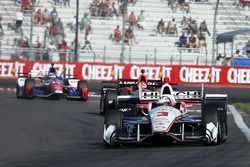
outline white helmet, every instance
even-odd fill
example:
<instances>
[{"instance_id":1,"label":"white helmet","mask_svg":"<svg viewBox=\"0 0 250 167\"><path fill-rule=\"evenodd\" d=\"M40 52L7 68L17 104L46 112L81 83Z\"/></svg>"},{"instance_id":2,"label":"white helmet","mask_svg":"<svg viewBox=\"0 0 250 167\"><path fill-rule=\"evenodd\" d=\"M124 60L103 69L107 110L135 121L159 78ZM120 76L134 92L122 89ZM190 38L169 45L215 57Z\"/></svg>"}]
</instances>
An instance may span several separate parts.
<instances>
[{"instance_id":1,"label":"white helmet","mask_svg":"<svg viewBox=\"0 0 250 167\"><path fill-rule=\"evenodd\" d=\"M166 104L172 106L174 106L176 103L174 96L169 94L166 94L165 96L164 94L158 102L160 104Z\"/></svg>"}]
</instances>

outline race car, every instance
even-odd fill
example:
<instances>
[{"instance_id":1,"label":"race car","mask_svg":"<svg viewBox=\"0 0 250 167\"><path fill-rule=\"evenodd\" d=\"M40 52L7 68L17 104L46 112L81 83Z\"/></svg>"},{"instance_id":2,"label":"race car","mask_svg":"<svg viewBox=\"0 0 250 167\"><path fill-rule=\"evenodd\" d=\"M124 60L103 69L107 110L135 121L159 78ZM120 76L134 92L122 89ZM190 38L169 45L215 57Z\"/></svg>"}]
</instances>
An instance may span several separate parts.
<instances>
[{"instance_id":1,"label":"race car","mask_svg":"<svg viewBox=\"0 0 250 167\"><path fill-rule=\"evenodd\" d=\"M128 79L118 79L116 83L112 83L112 85L110 85L111 84L107 82L103 82L106 84L108 83L109 85L104 85L101 90L100 107L100 114L105 114L106 110L106 105L110 99L117 95L135 95L139 96L139 100L143 103L148 103L148 102L156 100L158 96L160 88L163 84L164 82L161 80L147 80L147 83L142 77L142 80ZM153 96L154 98L146 96L145 95L147 94L151 94L155 95Z\"/></svg>"},{"instance_id":2,"label":"race car","mask_svg":"<svg viewBox=\"0 0 250 167\"><path fill-rule=\"evenodd\" d=\"M49 97L55 99L60 99L61 96L63 92L63 81L56 76L57 75L52 73L48 75L47 76L44 72L40 71L33 70L29 72L28 76L22 76L18 77L17 81L16 92L16 96L19 97L31 98L34 97Z\"/></svg>"},{"instance_id":3,"label":"race car","mask_svg":"<svg viewBox=\"0 0 250 167\"><path fill-rule=\"evenodd\" d=\"M149 103L142 107L140 101L140 97L135 95L117 95L112 92L113 96L108 99L106 110L104 117L104 123L103 140L105 145L110 147L117 146L128 143L160 142L173 143L182 143L191 142L202 143L208 145L216 145L226 141L227 137L227 94L204 94L204 88L200 91L173 91L172 86L168 84L164 84L161 89L157 100ZM200 105L201 113L191 113L189 107L197 106ZM145 97L155 99L154 95L146 94Z\"/></svg>"},{"instance_id":4,"label":"race car","mask_svg":"<svg viewBox=\"0 0 250 167\"><path fill-rule=\"evenodd\" d=\"M72 98L76 98L83 99L85 102L88 98L88 91L87 82L76 79L67 78L63 78L57 74L53 73L48 74L44 71L31 70L27 75L29 76L22 76L18 77L17 81L16 92L16 96L19 97L29 98L36 97L43 97L55 99L60 99L61 97Z\"/></svg>"},{"instance_id":5,"label":"race car","mask_svg":"<svg viewBox=\"0 0 250 167\"><path fill-rule=\"evenodd\" d=\"M87 81L83 80L80 80L76 78L67 78L63 79L63 92L64 96L68 99L80 99L84 101L87 101L88 99L88 85Z\"/></svg>"}]
</instances>

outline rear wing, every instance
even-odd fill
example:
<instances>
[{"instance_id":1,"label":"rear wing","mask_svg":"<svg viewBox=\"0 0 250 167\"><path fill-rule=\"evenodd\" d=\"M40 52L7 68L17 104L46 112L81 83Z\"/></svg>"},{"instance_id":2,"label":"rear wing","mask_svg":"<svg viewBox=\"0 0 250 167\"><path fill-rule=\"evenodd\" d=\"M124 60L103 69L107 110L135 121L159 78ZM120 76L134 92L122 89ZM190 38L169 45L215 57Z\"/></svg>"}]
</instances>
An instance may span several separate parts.
<instances>
[{"instance_id":1,"label":"rear wing","mask_svg":"<svg viewBox=\"0 0 250 167\"><path fill-rule=\"evenodd\" d=\"M138 80L132 79L119 79L118 81L117 79L117 84L121 87L128 87L137 86L139 84ZM164 83L160 80L148 80L147 85L151 87L155 87L160 88L163 84Z\"/></svg>"},{"instance_id":2,"label":"rear wing","mask_svg":"<svg viewBox=\"0 0 250 167\"><path fill-rule=\"evenodd\" d=\"M202 101L204 96L203 91L174 91L173 94L174 92L174 96L176 100L181 101L185 101L189 102L187 101L194 102L200 102Z\"/></svg>"},{"instance_id":3,"label":"rear wing","mask_svg":"<svg viewBox=\"0 0 250 167\"><path fill-rule=\"evenodd\" d=\"M208 101L210 102L214 101L212 102L225 102L227 105L228 101L228 95L226 94L206 94L204 99L204 103L207 103Z\"/></svg>"}]
</instances>

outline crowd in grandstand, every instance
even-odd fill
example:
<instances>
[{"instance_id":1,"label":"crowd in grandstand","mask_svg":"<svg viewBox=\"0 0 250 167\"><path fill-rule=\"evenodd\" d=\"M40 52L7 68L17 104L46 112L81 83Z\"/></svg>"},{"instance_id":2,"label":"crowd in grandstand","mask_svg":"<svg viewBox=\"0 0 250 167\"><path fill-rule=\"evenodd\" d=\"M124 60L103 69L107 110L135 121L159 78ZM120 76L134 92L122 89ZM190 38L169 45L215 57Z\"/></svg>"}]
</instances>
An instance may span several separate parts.
<instances>
[{"instance_id":1,"label":"crowd in grandstand","mask_svg":"<svg viewBox=\"0 0 250 167\"><path fill-rule=\"evenodd\" d=\"M92 0L89 6L89 11L85 11L79 22L80 33L83 34L82 42L82 46L78 46L83 50L93 50L91 34L94 33L91 18L95 18L116 19L125 18L126 23L125 26L124 39L122 36L122 29L119 25L115 25L114 29L110 37L115 44L121 44L122 40L126 44L138 44L136 32L139 31L143 31L147 26L145 23L146 17L144 9L137 13L133 11L128 12L128 7L127 3L130 5L136 5L137 0ZM77 27L75 15L70 23L64 23L57 10L57 8L67 7L71 6L71 0L51 0L53 9L45 8L36 8L34 15L34 22L36 25L44 27L45 31L45 36L49 39L50 43L46 45L46 41L40 41L39 37L33 47L37 49L35 55L35 59L38 60L51 59L49 60L74 61L75 40L71 41L67 41L67 36L64 29L69 27L73 34ZM196 48L207 47L207 43L206 38L211 36L206 20L199 22L196 19L192 18L191 8L189 2L191 1L179 0L168 0L167 3L172 12L183 11L183 17L181 21L177 20L174 16L171 20L165 20L162 17L155 26L156 34L160 34L164 36L173 36L178 37L178 41L175 42L176 47L189 49ZM41 4L43 2L39 0L16 0L16 4L21 6L15 11L15 24L13 25L9 24L8 27L18 33L22 33L22 26L25 13L29 13L32 8L32 6ZM21 48L30 48L31 45L28 36L23 36L19 39L16 39L15 44ZM223 56L220 54L217 58L217 65L222 64L224 65L229 64L229 56ZM4 36L4 32L2 25L2 18L0 15L0 39ZM29 59L29 52L25 50L22 53L24 59ZM243 7L247 5L246 1L240 0L239 2L239 6ZM195 0L195 2L208 2L208 0ZM238 53L232 56L242 57ZM44 54L44 49L48 51Z\"/></svg>"}]
</instances>

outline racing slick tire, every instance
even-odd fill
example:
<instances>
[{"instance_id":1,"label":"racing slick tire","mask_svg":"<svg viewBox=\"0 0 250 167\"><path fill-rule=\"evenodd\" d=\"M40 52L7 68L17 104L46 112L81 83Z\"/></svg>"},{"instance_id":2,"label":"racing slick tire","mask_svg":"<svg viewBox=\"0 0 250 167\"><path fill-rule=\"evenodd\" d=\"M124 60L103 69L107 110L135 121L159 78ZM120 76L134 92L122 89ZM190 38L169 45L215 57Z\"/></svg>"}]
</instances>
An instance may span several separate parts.
<instances>
[{"instance_id":1,"label":"racing slick tire","mask_svg":"<svg viewBox=\"0 0 250 167\"><path fill-rule=\"evenodd\" d=\"M16 96L17 98L21 98L20 89L19 85L18 84L17 82L16 87Z\"/></svg>"},{"instance_id":2,"label":"racing slick tire","mask_svg":"<svg viewBox=\"0 0 250 167\"><path fill-rule=\"evenodd\" d=\"M218 145L226 141L227 139L228 132L227 129L227 108L226 103L222 102L208 102L205 104L203 104L202 109L202 121L204 128L205 134L204 132L205 140L205 145ZM214 141L211 139L212 133L211 131L207 129L207 124L209 124L210 123L214 123L212 124L216 126L217 134L217 135Z\"/></svg>"},{"instance_id":3,"label":"racing slick tire","mask_svg":"<svg viewBox=\"0 0 250 167\"><path fill-rule=\"evenodd\" d=\"M106 110L105 104L107 97L107 91L112 91L116 92L117 88L114 86L106 86L102 87L101 91L100 106L100 114L103 115L104 115L104 114ZM113 95L108 95L111 96L115 96Z\"/></svg>"},{"instance_id":4,"label":"racing slick tire","mask_svg":"<svg viewBox=\"0 0 250 167\"><path fill-rule=\"evenodd\" d=\"M24 97L27 98L32 98L33 97L33 93L32 89L35 85L35 80L33 79L29 79L29 78L25 80L24 87Z\"/></svg>"},{"instance_id":5,"label":"racing slick tire","mask_svg":"<svg viewBox=\"0 0 250 167\"><path fill-rule=\"evenodd\" d=\"M81 98L83 101L87 101L88 99L88 85L87 81L83 80L79 80L81 81L78 81L77 89L78 87L78 89L81 93ZM84 89L84 92L81 90Z\"/></svg>"},{"instance_id":6,"label":"racing slick tire","mask_svg":"<svg viewBox=\"0 0 250 167\"><path fill-rule=\"evenodd\" d=\"M118 111L117 108L117 96L116 91L110 90L108 90L107 93L105 108L104 119L104 124L106 128L106 129L110 127L108 126L115 126L115 132L114 130L110 136L110 143L107 143L104 139L103 141L105 146L110 147L118 147L119 145L119 144L116 139L117 139L116 136L118 132L122 129L122 112Z\"/></svg>"}]
</instances>

